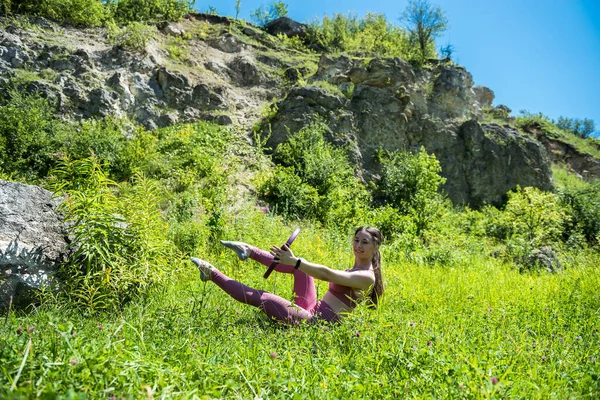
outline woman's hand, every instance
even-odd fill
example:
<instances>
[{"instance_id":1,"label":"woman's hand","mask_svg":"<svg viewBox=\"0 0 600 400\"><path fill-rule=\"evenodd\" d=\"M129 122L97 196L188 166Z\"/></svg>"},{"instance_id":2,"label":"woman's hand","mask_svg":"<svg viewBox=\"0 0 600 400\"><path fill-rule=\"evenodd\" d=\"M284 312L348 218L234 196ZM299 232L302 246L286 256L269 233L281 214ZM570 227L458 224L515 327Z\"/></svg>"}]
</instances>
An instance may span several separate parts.
<instances>
[{"instance_id":1,"label":"woman's hand","mask_svg":"<svg viewBox=\"0 0 600 400\"><path fill-rule=\"evenodd\" d=\"M273 256L275 261L281 264L290 265L295 265L297 259L287 245L285 245L280 248L276 246L272 246L270 250Z\"/></svg>"}]
</instances>

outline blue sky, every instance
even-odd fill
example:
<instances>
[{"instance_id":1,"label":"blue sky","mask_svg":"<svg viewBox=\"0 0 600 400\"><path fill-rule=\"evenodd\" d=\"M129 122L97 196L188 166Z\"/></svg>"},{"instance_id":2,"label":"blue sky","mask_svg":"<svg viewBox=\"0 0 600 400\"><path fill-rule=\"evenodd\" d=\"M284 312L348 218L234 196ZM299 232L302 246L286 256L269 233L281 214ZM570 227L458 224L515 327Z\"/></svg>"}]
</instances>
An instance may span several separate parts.
<instances>
[{"instance_id":1,"label":"blue sky","mask_svg":"<svg viewBox=\"0 0 600 400\"><path fill-rule=\"evenodd\" d=\"M563 116L574 118L592 118L596 123L596 131L600 130L600 0L431 0L432 4L439 5L446 13L449 23L449 28L445 35L437 40L438 46L450 43L455 47L454 59L472 73L476 85L487 86L495 92L496 98L493 104L504 104L511 108L515 116L523 109L536 113L541 112L553 119ZM406 7L408 0L375 0L371 1L347 0L290 0L285 2L288 6L290 17L302 23L327 14L353 12L362 17L367 11L383 13L391 22L398 22L397 18ZM221 15L235 15L235 0L197 0L197 8L202 11L213 5ZM261 5L268 6L272 1L242 0L240 18L250 20L250 13Z\"/></svg>"}]
</instances>

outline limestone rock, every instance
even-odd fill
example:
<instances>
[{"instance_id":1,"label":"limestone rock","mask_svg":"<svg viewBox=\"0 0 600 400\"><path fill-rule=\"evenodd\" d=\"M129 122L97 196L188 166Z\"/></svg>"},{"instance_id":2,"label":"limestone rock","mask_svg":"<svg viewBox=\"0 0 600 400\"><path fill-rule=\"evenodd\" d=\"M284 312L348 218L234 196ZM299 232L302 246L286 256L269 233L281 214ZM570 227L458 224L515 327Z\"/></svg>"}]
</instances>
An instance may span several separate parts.
<instances>
[{"instance_id":1,"label":"limestone rock","mask_svg":"<svg viewBox=\"0 0 600 400\"><path fill-rule=\"evenodd\" d=\"M247 86L260 84L262 81L262 73L252 58L248 56L238 56L229 64L230 72L230 76L239 86Z\"/></svg>"},{"instance_id":2,"label":"limestone rock","mask_svg":"<svg viewBox=\"0 0 600 400\"><path fill-rule=\"evenodd\" d=\"M177 37L179 36L183 36L185 34L185 30L182 28L177 26L177 25L170 23L165 23L161 28L161 30L164 34Z\"/></svg>"},{"instance_id":3,"label":"limestone rock","mask_svg":"<svg viewBox=\"0 0 600 400\"><path fill-rule=\"evenodd\" d=\"M525 259L520 268L521 271L539 270L541 269L550 272L557 272L562 269L562 265L551 247L546 246L538 249L533 249Z\"/></svg>"},{"instance_id":4,"label":"limestone rock","mask_svg":"<svg viewBox=\"0 0 600 400\"><path fill-rule=\"evenodd\" d=\"M490 89L484 86L475 86L473 89L476 99L482 107L484 106L491 107L495 96L494 92Z\"/></svg>"},{"instance_id":5,"label":"limestone rock","mask_svg":"<svg viewBox=\"0 0 600 400\"><path fill-rule=\"evenodd\" d=\"M283 34L289 37L293 37L298 36L302 38L306 36L307 25L298 22L291 19L287 17L281 17L266 24L264 28L267 32L273 35Z\"/></svg>"},{"instance_id":6,"label":"limestone rock","mask_svg":"<svg viewBox=\"0 0 600 400\"><path fill-rule=\"evenodd\" d=\"M13 307L22 308L36 302L36 292L44 286L56 288L57 281L55 276L60 263L67 257L67 248L68 240L65 228L57 211L60 200L52 197L52 193L38 187L0 180L0 308L7 308L11 295L13 299Z\"/></svg>"},{"instance_id":7,"label":"limestone rock","mask_svg":"<svg viewBox=\"0 0 600 400\"><path fill-rule=\"evenodd\" d=\"M464 68L448 66L442 68L438 77L434 82L433 91L430 97L429 108L429 113L442 119L457 118L472 118L481 111L472 107L475 100L475 96L472 89L473 81L471 74L467 72Z\"/></svg>"},{"instance_id":8,"label":"limestone rock","mask_svg":"<svg viewBox=\"0 0 600 400\"><path fill-rule=\"evenodd\" d=\"M208 40L207 44L212 47L226 53L238 53L242 51L245 45L241 42L233 35L229 33L226 33L221 36L215 39Z\"/></svg>"}]
</instances>

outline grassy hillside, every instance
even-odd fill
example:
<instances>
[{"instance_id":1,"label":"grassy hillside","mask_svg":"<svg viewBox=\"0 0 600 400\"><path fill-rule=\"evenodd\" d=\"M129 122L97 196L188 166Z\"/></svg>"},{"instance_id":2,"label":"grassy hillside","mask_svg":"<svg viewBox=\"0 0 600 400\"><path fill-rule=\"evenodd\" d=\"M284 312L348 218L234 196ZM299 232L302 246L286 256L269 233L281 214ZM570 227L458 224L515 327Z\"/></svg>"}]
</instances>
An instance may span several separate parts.
<instances>
[{"instance_id":1,"label":"grassy hillside","mask_svg":"<svg viewBox=\"0 0 600 400\"><path fill-rule=\"evenodd\" d=\"M438 190L442 182L438 160L422 151L381 153L382 180L370 186L356 178L345 153L322 139L326 127L315 122L267 155L256 137L253 145L235 128L204 122L172 126L150 132L128 120L111 117L75 123L56 117L46 99L12 90L0 100L0 178L41 185L68 199L61 210L68 221L76 253L60 270L65 282L63 293L42 292L39 304L27 310L6 312L0 325L0 398L447 398L596 398L600 396L600 193L598 182L582 180L559 165L554 167L555 193L529 188L515 188L502 208L487 206L477 210L452 205ZM242 240L264 248L281 243L297 225L303 229L293 248L297 256L341 270L352 266L351 235L355 226L364 224L381 227L386 239L382 247L385 295L377 311L362 305L341 324L278 326L257 310L236 303L210 283L201 282L189 256L202 257L243 283L292 298L290 277L275 274L265 281L262 267L251 261L243 263L218 243L220 239ZM321 296L328 286L319 282L318 291ZM537 256L551 248L547 260Z\"/></svg>"}]
</instances>

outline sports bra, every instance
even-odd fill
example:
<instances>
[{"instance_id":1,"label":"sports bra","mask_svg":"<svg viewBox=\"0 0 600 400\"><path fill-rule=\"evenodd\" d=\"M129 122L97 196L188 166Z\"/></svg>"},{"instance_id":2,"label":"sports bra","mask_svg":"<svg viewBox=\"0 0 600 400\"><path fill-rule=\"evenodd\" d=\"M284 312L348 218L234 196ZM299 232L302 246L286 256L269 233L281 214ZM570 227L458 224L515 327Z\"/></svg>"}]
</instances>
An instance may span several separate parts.
<instances>
[{"instance_id":1,"label":"sports bra","mask_svg":"<svg viewBox=\"0 0 600 400\"><path fill-rule=\"evenodd\" d=\"M334 296L351 309L355 308L358 300L362 298L362 290L355 290L354 288L337 284L330 282L329 285L329 290ZM346 272L353 270L351 269L346 269Z\"/></svg>"}]
</instances>

